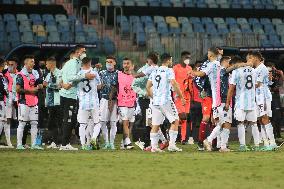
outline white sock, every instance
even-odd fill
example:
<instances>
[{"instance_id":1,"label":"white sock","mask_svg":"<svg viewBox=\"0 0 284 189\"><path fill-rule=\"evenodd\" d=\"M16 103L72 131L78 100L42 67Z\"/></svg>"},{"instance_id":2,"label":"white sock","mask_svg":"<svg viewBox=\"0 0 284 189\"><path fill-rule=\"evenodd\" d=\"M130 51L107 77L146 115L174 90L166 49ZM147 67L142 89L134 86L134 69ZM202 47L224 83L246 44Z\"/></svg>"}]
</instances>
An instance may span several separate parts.
<instances>
[{"instance_id":1,"label":"white sock","mask_svg":"<svg viewBox=\"0 0 284 189\"><path fill-rule=\"evenodd\" d=\"M221 127L218 123L211 133L210 136L207 137L208 142L212 143L213 140L219 135L220 135L221 129Z\"/></svg>"},{"instance_id":2,"label":"white sock","mask_svg":"<svg viewBox=\"0 0 284 189\"><path fill-rule=\"evenodd\" d=\"M17 130L17 146L18 146L22 145L22 140L23 136L24 128L26 124L26 122L19 121L18 127Z\"/></svg>"},{"instance_id":3,"label":"white sock","mask_svg":"<svg viewBox=\"0 0 284 189\"><path fill-rule=\"evenodd\" d=\"M252 133L252 127L248 125L245 125L246 135L245 136L245 140L249 145L251 143L253 134Z\"/></svg>"},{"instance_id":4,"label":"white sock","mask_svg":"<svg viewBox=\"0 0 284 189\"><path fill-rule=\"evenodd\" d=\"M246 145L245 138L245 128L243 124L239 124L238 127L238 136L240 144L241 145L243 146Z\"/></svg>"},{"instance_id":5,"label":"white sock","mask_svg":"<svg viewBox=\"0 0 284 189\"><path fill-rule=\"evenodd\" d=\"M227 147L228 140L229 138L230 130L226 128L223 128L220 135L221 145L221 149L226 149Z\"/></svg>"},{"instance_id":6,"label":"white sock","mask_svg":"<svg viewBox=\"0 0 284 189\"><path fill-rule=\"evenodd\" d=\"M252 134L254 140L254 144L255 146L259 146L260 138L259 130L258 129L257 124L255 124L251 126Z\"/></svg>"},{"instance_id":7,"label":"white sock","mask_svg":"<svg viewBox=\"0 0 284 189\"><path fill-rule=\"evenodd\" d=\"M92 135L94 128L94 123L92 122L90 122L87 127L86 132L86 142L87 140L86 145L88 145L89 147L91 140Z\"/></svg>"},{"instance_id":8,"label":"white sock","mask_svg":"<svg viewBox=\"0 0 284 189\"><path fill-rule=\"evenodd\" d=\"M109 143L108 132L107 123L105 122L101 122L101 127L102 133L105 143Z\"/></svg>"},{"instance_id":9,"label":"white sock","mask_svg":"<svg viewBox=\"0 0 284 189\"><path fill-rule=\"evenodd\" d=\"M110 143L114 144L115 139L117 131L117 125L116 124L118 123L111 121L113 122L110 122L111 129L110 130Z\"/></svg>"},{"instance_id":10,"label":"white sock","mask_svg":"<svg viewBox=\"0 0 284 189\"><path fill-rule=\"evenodd\" d=\"M158 136L160 141L161 140L163 143L167 141L164 135L161 130L160 128L158 131Z\"/></svg>"},{"instance_id":11,"label":"white sock","mask_svg":"<svg viewBox=\"0 0 284 189\"><path fill-rule=\"evenodd\" d=\"M265 147L269 146L268 138L267 137L266 130L264 125L261 125L261 132L260 132L262 140L263 140L264 144L264 146L267 146Z\"/></svg>"},{"instance_id":12,"label":"white sock","mask_svg":"<svg viewBox=\"0 0 284 189\"><path fill-rule=\"evenodd\" d=\"M38 130L37 125L38 127L38 122L36 121L32 121L30 122L31 126L31 132L30 130L31 134L31 145L35 145L36 143L36 139Z\"/></svg>"},{"instance_id":13,"label":"white sock","mask_svg":"<svg viewBox=\"0 0 284 189\"><path fill-rule=\"evenodd\" d=\"M8 146L9 146L13 145L11 144L10 135L10 124L9 124L6 122L4 122L4 129L6 140Z\"/></svg>"},{"instance_id":14,"label":"white sock","mask_svg":"<svg viewBox=\"0 0 284 189\"><path fill-rule=\"evenodd\" d=\"M87 124L85 123L81 124L80 123L79 130L80 141L81 145L85 145L86 144L86 140L87 128Z\"/></svg>"},{"instance_id":15,"label":"white sock","mask_svg":"<svg viewBox=\"0 0 284 189\"><path fill-rule=\"evenodd\" d=\"M129 137L128 137L124 139L124 145L128 145L131 144L131 141Z\"/></svg>"},{"instance_id":16,"label":"white sock","mask_svg":"<svg viewBox=\"0 0 284 189\"><path fill-rule=\"evenodd\" d=\"M216 147L219 148L221 148L221 136L220 136L222 131L221 130L219 135L217 135L217 143Z\"/></svg>"},{"instance_id":17,"label":"white sock","mask_svg":"<svg viewBox=\"0 0 284 189\"><path fill-rule=\"evenodd\" d=\"M269 124L265 125L266 133L269 140L269 144L272 145L276 145L275 138L274 137L273 128L271 124L272 123L267 123Z\"/></svg>"},{"instance_id":18,"label":"white sock","mask_svg":"<svg viewBox=\"0 0 284 189\"><path fill-rule=\"evenodd\" d=\"M176 145L176 141L178 133L178 131L170 130L169 131L169 144L175 146Z\"/></svg>"},{"instance_id":19,"label":"white sock","mask_svg":"<svg viewBox=\"0 0 284 189\"><path fill-rule=\"evenodd\" d=\"M101 128L101 124L100 123L96 123L98 124L95 124L93 131L93 133L92 138L96 140L100 132Z\"/></svg>"},{"instance_id":20,"label":"white sock","mask_svg":"<svg viewBox=\"0 0 284 189\"><path fill-rule=\"evenodd\" d=\"M80 124L79 129L79 133L81 145L85 145L86 141L86 130L87 124Z\"/></svg>"},{"instance_id":21,"label":"white sock","mask_svg":"<svg viewBox=\"0 0 284 189\"><path fill-rule=\"evenodd\" d=\"M158 133L150 133L151 147L153 149L157 149L158 147L158 139L159 141L158 137Z\"/></svg>"}]
</instances>

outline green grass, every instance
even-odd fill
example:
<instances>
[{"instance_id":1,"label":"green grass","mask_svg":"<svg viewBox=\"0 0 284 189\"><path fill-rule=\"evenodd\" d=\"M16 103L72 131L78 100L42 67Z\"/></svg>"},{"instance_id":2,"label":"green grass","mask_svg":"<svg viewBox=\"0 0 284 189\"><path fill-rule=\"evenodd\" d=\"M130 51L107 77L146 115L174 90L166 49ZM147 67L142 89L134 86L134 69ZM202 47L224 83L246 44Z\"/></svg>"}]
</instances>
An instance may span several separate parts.
<instances>
[{"instance_id":1,"label":"green grass","mask_svg":"<svg viewBox=\"0 0 284 189\"><path fill-rule=\"evenodd\" d=\"M110 188L133 189L147 188L151 189L170 188L204 188L208 189L223 188L229 189L234 188L261 189L284 188L284 149L274 152L233 152L224 154L217 152L196 152L196 145L190 146L182 146L184 151L181 153L171 153L167 152L162 154L145 153L137 149L129 151L118 150L112 151L106 151L102 150L89 152L84 151L70 152L64 152L56 150L34 151L29 150L21 151L2 149L0 151L0 177L1 181L0 188L3 189L19 188L24 189L37 189L41 188L52 189L62 188L71 189L80 189L93 188L106 189ZM236 144L230 147L237 149Z\"/></svg>"}]
</instances>

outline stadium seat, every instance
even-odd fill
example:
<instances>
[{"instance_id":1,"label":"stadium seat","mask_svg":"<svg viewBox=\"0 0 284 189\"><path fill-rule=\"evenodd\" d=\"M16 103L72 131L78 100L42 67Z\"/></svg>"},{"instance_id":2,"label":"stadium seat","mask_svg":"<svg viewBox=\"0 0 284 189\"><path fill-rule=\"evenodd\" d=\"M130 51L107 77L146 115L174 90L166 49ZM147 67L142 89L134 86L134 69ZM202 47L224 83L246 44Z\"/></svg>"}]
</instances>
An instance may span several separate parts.
<instances>
[{"instance_id":1,"label":"stadium seat","mask_svg":"<svg viewBox=\"0 0 284 189\"><path fill-rule=\"evenodd\" d=\"M175 7L183 7L184 5L183 6L183 1L181 0L171 0L171 2L174 8Z\"/></svg>"},{"instance_id":2,"label":"stadium seat","mask_svg":"<svg viewBox=\"0 0 284 189\"><path fill-rule=\"evenodd\" d=\"M49 0L41 0L41 4L46 5L50 5L51 3L51 1Z\"/></svg>"},{"instance_id":3,"label":"stadium seat","mask_svg":"<svg viewBox=\"0 0 284 189\"><path fill-rule=\"evenodd\" d=\"M135 1L131 0L132 1L126 0L124 0L124 5L127 6L135 6Z\"/></svg>"},{"instance_id":4,"label":"stadium seat","mask_svg":"<svg viewBox=\"0 0 284 189\"><path fill-rule=\"evenodd\" d=\"M54 21L54 19L53 15L49 14L43 14L42 17L42 22L43 20L46 24L48 21Z\"/></svg>"},{"instance_id":5,"label":"stadium seat","mask_svg":"<svg viewBox=\"0 0 284 189\"><path fill-rule=\"evenodd\" d=\"M12 14L4 14L3 19L5 22L15 21L16 20L14 15Z\"/></svg>"},{"instance_id":6,"label":"stadium seat","mask_svg":"<svg viewBox=\"0 0 284 189\"><path fill-rule=\"evenodd\" d=\"M149 6L152 7L159 7L160 5L160 4L159 0L148 0Z\"/></svg>"},{"instance_id":7,"label":"stadium seat","mask_svg":"<svg viewBox=\"0 0 284 189\"><path fill-rule=\"evenodd\" d=\"M123 1L121 0L112 0L112 5L115 6L122 6L123 5Z\"/></svg>"},{"instance_id":8,"label":"stadium seat","mask_svg":"<svg viewBox=\"0 0 284 189\"><path fill-rule=\"evenodd\" d=\"M2 3L5 4L13 4L13 0L2 0Z\"/></svg>"},{"instance_id":9,"label":"stadium seat","mask_svg":"<svg viewBox=\"0 0 284 189\"><path fill-rule=\"evenodd\" d=\"M23 34L22 32L21 41L24 43L34 43L33 34L30 32L24 32Z\"/></svg>"},{"instance_id":10,"label":"stadium seat","mask_svg":"<svg viewBox=\"0 0 284 189\"><path fill-rule=\"evenodd\" d=\"M60 42L60 38L58 32L49 32L48 38L48 42Z\"/></svg>"},{"instance_id":11,"label":"stadium seat","mask_svg":"<svg viewBox=\"0 0 284 189\"><path fill-rule=\"evenodd\" d=\"M161 3L161 7L172 7L171 1L169 0L162 0Z\"/></svg>"},{"instance_id":12,"label":"stadium seat","mask_svg":"<svg viewBox=\"0 0 284 189\"><path fill-rule=\"evenodd\" d=\"M55 16L55 20L58 22L63 21L67 21L67 19L66 15L60 14L56 14Z\"/></svg>"},{"instance_id":13,"label":"stadium seat","mask_svg":"<svg viewBox=\"0 0 284 189\"><path fill-rule=\"evenodd\" d=\"M25 4L25 0L15 0L15 4L21 4L21 5Z\"/></svg>"},{"instance_id":14,"label":"stadium seat","mask_svg":"<svg viewBox=\"0 0 284 189\"><path fill-rule=\"evenodd\" d=\"M137 6L142 7L146 7L147 5L147 4L146 0L135 0Z\"/></svg>"},{"instance_id":15,"label":"stadium seat","mask_svg":"<svg viewBox=\"0 0 284 189\"><path fill-rule=\"evenodd\" d=\"M107 54L113 54L115 51L115 46L113 42L107 37L102 40L104 49L104 52Z\"/></svg>"},{"instance_id":16,"label":"stadium seat","mask_svg":"<svg viewBox=\"0 0 284 189\"><path fill-rule=\"evenodd\" d=\"M28 14L16 14L16 20L19 21L29 20L28 16L26 15Z\"/></svg>"},{"instance_id":17,"label":"stadium seat","mask_svg":"<svg viewBox=\"0 0 284 189\"><path fill-rule=\"evenodd\" d=\"M137 32L136 39L136 44L141 47L146 45L146 34L143 32L139 32L138 34Z\"/></svg>"}]
</instances>

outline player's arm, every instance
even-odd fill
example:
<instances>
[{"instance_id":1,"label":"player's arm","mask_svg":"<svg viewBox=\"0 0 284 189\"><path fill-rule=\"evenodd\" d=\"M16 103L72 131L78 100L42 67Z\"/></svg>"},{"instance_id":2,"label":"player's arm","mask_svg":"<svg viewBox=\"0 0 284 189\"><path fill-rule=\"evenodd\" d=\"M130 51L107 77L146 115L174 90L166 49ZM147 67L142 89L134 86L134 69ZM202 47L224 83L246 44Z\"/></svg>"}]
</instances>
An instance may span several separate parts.
<instances>
[{"instance_id":1,"label":"player's arm","mask_svg":"<svg viewBox=\"0 0 284 189\"><path fill-rule=\"evenodd\" d=\"M226 70L226 73L229 73L236 69L243 67L250 66L252 65L249 63L237 63L233 65L228 67Z\"/></svg>"},{"instance_id":2,"label":"player's arm","mask_svg":"<svg viewBox=\"0 0 284 189\"><path fill-rule=\"evenodd\" d=\"M206 76L206 73L202 71L192 71L191 74L193 77L202 77Z\"/></svg>"},{"instance_id":3,"label":"player's arm","mask_svg":"<svg viewBox=\"0 0 284 189\"><path fill-rule=\"evenodd\" d=\"M134 74L133 72L132 76L135 78L140 78L146 76L143 72L139 72L141 73L139 73Z\"/></svg>"},{"instance_id":4,"label":"player's arm","mask_svg":"<svg viewBox=\"0 0 284 189\"><path fill-rule=\"evenodd\" d=\"M146 89L147 95L148 96L152 98L153 98L153 93L152 88L153 84L151 80L148 80L146 85Z\"/></svg>"},{"instance_id":5,"label":"player's arm","mask_svg":"<svg viewBox=\"0 0 284 189\"><path fill-rule=\"evenodd\" d=\"M21 75L17 75L16 82L16 92L20 94L36 94L38 91L38 87L33 87L30 89L25 89L23 88L24 84L24 81L22 76Z\"/></svg>"},{"instance_id":6,"label":"player's arm","mask_svg":"<svg viewBox=\"0 0 284 189\"><path fill-rule=\"evenodd\" d=\"M231 85L230 83L229 88L226 101L225 110L228 111L229 109L229 105L230 107L231 100L235 91L235 88L236 86L232 84Z\"/></svg>"},{"instance_id":7,"label":"player's arm","mask_svg":"<svg viewBox=\"0 0 284 189\"><path fill-rule=\"evenodd\" d=\"M179 84L175 81L177 80L173 79L170 81L172 86L174 90L178 95L180 97L183 104L184 106L185 104L186 103L182 93L180 89Z\"/></svg>"}]
</instances>

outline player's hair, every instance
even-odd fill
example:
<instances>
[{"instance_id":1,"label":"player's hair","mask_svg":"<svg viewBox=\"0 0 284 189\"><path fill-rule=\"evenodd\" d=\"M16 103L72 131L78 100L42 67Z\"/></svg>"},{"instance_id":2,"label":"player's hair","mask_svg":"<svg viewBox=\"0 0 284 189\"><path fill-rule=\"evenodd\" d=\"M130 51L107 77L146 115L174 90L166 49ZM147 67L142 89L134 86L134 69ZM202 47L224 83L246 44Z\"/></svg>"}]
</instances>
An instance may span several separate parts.
<instances>
[{"instance_id":1,"label":"player's hair","mask_svg":"<svg viewBox=\"0 0 284 189\"><path fill-rule=\"evenodd\" d=\"M243 62L243 60L240 56L236 55L237 56L232 57L229 63L230 64L234 64Z\"/></svg>"},{"instance_id":2,"label":"player's hair","mask_svg":"<svg viewBox=\"0 0 284 189\"><path fill-rule=\"evenodd\" d=\"M85 65L90 63L91 59L87 57L86 57L82 59L82 64Z\"/></svg>"},{"instance_id":3,"label":"player's hair","mask_svg":"<svg viewBox=\"0 0 284 189\"><path fill-rule=\"evenodd\" d=\"M275 63L274 63L270 61L268 62L267 63L266 61L265 66L270 67L275 67Z\"/></svg>"},{"instance_id":4,"label":"player's hair","mask_svg":"<svg viewBox=\"0 0 284 189\"><path fill-rule=\"evenodd\" d=\"M165 53L161 55L161 61L162 63L167 61L173 57L169 54L167 53Z\"/></svg>"},{"instance_id":5,"label":"player's hair","mask_svg":"<svg viewBox=\"0 0 284 189\"><path fill-rule=\"evenodd\" d=\"M150 52L147 57L147 58L152 60L154 64L157 64L158 63L159 55L157 52Z\"/></svg>"},{"instance_id":6,"label":"player's hair","mask_svg":"<svg viewBox=\"0 0 284 189\"><path fill-rule=\"evenodd\" d=\"M229 56L224 56L220 59L220 63L224 62L222 61L230 60L232 58Z\"/></svg>"},{"instance_id":7,"label":"player's hair","mask_svg":"<svg viewBox=\"0 0 284 189\"><path fill-rule=\"evenodd\" d=\"M24 61L27 59L34 59L35 58L34 55L25 55L24 57Z\"/></svg>"},{"instance_id":8,"label":"player's hair","mask_svg":"<svg viewBox=\"0 0 284 189\"><path fill-rule=\"evenodd\" d=\"M81 48L85 48L85 46L81 44L79 44L74 47L74 52L75 52L81 49Z\"/></svg>"},{"instance_id":9,"label":"player's hair","mask_svg":"<svg viewBox=\"0 0 284 189\"><path fill-rule=\"evenodd\" d=\"M126 57L125 58L124 56L123 61L130 61L132 64L132 60L130 58Z\"/></svg>"},{"instance_id":10,"label":"player's hair","mask_svg":"<svg viewBox=\"0 0 284 189\"><path fill-rule=\"evenodd\" d=\"M252 56L256 57L261 61L265 60L264 59L262 55L259 51L249 51L248 54L248 56Z\"/></svg>"},{"instance_id":11,"label":"player's hair","mask_svg":"<svg viewBox=\"0 0 284 189\"><path fill-rule=\"evenodd\" d=\"M5 60L2 58L0 58L0 66L3 67L5 66Z\"/></svg>"},{"instance_id":12,"label":"player's hair","mask_svg":"<svg viewBox=\"0 0 284 189\"><path fill-rule=\"evenodd\" d=\"M188 55L190 55L192 54L188 51L182 51L181 53L181 57Z\"/></svg>"},{"instance_id":13,"label":"player's hair","mask_svg":"<svg viewBox=\"0 0 284 189\"><path fill-rule=\"evenodd\" d=\"M115 61L116 63L116 57L112 55L109 55L105 58L107 59L111 59Z\"/></svg>"},{"instance_id":14,"label":"player's hair","mask_svg":"<svg viewBox=\"0 0 284 189\"><path fill-rule=\"evenodd\" d=\"M18 58L14 56L9 58L8 57L7 61L13 61L17 63L19 62Z\"/></svg>"},{"instance_id":15,"label":"player's hair","mask_svg":"<svg viewBox=\"0 0 284 189\"><path fill-rule=\"evenodd\" d=\"M223 50L223 48L219 46L217 46L216 49L219 50Z\"/></svg>"},{"instance_id":16,"label":"player's hair","mask_svg":"<svg viewBox=\"0 0 284 189\"><path fill-rule=\"evenodd\" d=\"M219 53L217 48L215 47L211 47L207 50L209 51L213 53L213 54L217 56Z\"/></svg>"},{"instance_id":17,"label":"player's hair","mask_svg":"<svg viewBox=\"0 0 284 189\"><path fill-rule=\"evenodd\" d=\"M52 57L47 58L46 61L52 62L56 62L56 58L52 56Z\"/></svg>"}]
</instances>

